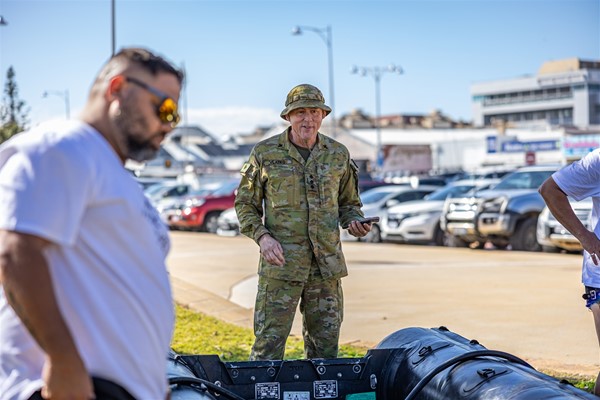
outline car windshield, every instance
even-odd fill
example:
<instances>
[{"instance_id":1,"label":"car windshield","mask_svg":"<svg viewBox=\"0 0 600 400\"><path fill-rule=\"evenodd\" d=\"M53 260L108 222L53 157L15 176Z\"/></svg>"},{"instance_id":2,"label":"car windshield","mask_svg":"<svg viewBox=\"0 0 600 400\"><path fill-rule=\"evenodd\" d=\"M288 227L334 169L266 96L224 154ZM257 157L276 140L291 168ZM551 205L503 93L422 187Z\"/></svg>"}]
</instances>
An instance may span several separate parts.
<instances>
[{"instance_id":1,"label":"car windshield","mask_svg":"<svg viewBox=\"0 0 600 400\"><path fill-rule=\"evenodd\" d=\"M465 193L469 191L475 187L474 185L457 185L455 186L447 186L437 190L433 192L425 197L426 200L444 200L448 197L460 197Z\"/></svg>"},{"instance_id":2,"label":"car windshield","mask_svg":"<svg viewBox=\"0 0 600 400\"><path fill-rule=\"evenodd\" d=\"M503 178L513 171L507 170L503 171L479 172L465 172L456 176L453 180L466 180L489 179L494 179Z\"/></svg>"},{"instance_id":3,"label":"car windshield","mask_svg":"<svg viewBox=\"0 0 600 400\"><path fill-rule=\"evenodd\" d=\"M189 194L189 196L196 196L194 197L206 196L213 193L212 192L216 189L208 187L203 187L205 188L201 188L191 191Z\"/></svg>"},{"instance_id":4,"label":"car windshield","mask_svg":"<svg viewBox=\"0 0 600 400\"><path fill-rule=\"evenodd\" d=\"M148 196L152 197L159 194L172 187L174 185L171 183L160 182L151 185L147 187L144 191L144 193Z\"/></svg>"},{"instance_id":5,"label":"car windshield","mask_svg":"<svg viewBox=\"0 0 600 400\"><path fill-rule=\"evenodd\" d=\"M394 192L394 190L369 190L364 192L364 193L360 195L361 201L364 205L377 203L386 197L390 194Z\"/></svg>"},{"instance_id":6,"label":"car windshield","mask_svg":"<svg viewBox=\"0 0 600 400\"><path fill-rule=\"evenodd\" d=\"M505 190L528 189L538 189L545 180L553 174L554 170L548 170L546 171L521 171L510 174L494 187L495 190Z\"/></svg>"}]
</instances>

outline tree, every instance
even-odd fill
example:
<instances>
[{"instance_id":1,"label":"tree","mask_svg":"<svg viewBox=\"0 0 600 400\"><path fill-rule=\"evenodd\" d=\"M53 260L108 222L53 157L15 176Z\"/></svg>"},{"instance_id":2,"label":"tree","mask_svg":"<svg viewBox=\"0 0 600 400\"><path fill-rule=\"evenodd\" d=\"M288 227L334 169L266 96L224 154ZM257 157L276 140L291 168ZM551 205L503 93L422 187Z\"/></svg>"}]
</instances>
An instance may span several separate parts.
<instances>
[{"instance_id":1,"label":"tree","mask_svg":"<svg viewBox=\"0 0 600 400\"><path fill-rule=\"evenodd\" d=\"M19 99L18 88L15 78L15 73L13 68L11 65L6 73L7 80L5 85L3 102L0 105L0 144L14 135L26 129L28 122L28 109L25 105L24 101Z\"/></svg>"}]
</instances>

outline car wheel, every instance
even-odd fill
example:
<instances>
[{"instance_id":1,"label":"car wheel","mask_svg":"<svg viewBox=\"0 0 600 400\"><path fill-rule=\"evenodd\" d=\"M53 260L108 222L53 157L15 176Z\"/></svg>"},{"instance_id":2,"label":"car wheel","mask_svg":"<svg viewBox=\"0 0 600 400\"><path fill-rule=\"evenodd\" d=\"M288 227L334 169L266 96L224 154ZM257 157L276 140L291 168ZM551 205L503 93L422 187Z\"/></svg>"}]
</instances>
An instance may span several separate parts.
<instances>
[{"instance_id":1,"label":"car wheel","mask_svg":"<svg viewBox=\"0 0 600 400\"><path fill-rule=\"evenodd\" d=\"M527 251L536 252L541 251L541 245L537 241L537 217L531 217L522 221L518 224L514 234L510 239L510 243L513 250Z\"/></svg>"},{"instance_id":2,"label":"car wheel","mask_svg":"<svg viewBox=\"0 0 600 400\"><path fill-rule=\"evenodd\" d=\"M445 231L444 231L440 228L439 224L437 224L434 230L434 234L433 241L436 246L447 246L448 242L448 236Z\"/></svg>"},{"instance_id":3,"label":"car wheel","mask_svg":"<svg viewBox=\"0 0 600 400\"><path fill-rule=\"evenodd\" d=\"M218 226L218 218L220 214L220 212L212 212L208 214L207 214L204 221L204 231L211 233L216 233Z\"/></svg>"},{"instance_id":4,"label":"car wheel","mask_svg":"<svg viewBox=\"0 0 600 400\"><path fill-rule=\"evenodd\" d=\"M371 230L363 239L363 241L373 243L378 243L382 242L381 234L379 226L376 224L372 224Z\"/></svg>"}]
</instances>

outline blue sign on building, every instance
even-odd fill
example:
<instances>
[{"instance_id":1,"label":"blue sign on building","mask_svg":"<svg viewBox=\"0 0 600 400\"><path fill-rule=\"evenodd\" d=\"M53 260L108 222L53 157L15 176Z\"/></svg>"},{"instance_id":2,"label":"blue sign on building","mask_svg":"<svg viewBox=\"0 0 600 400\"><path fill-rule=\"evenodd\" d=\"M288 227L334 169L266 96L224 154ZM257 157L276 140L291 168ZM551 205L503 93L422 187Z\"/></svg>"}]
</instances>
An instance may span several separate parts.
<instances>
[{"instance_id":1,"label":"blue sign on building","mask_svg":"<svg viewBox=\"0 0 600 400\"><path fill-rule=\"evenodd\" d=\"M526 152L531 151L535 152L540 151L551 151L560 149L560 140L545 140L543 141L535 141L527 142L513 141L502 143L502 152Z\"/></svg>"},{"instance_id":2,"label":"blue sign on building","mask_svg":"<svg viewBox=\"0 0 600 400\"><path fill-rule=\"evenodd\" d=\"M497 151L497 137L495 136L488 136L486 137L487 149L487 153L496 153Z\"/></svg>"},{"instance_id":3,"label":"blue sign on building","mask_svg":"<svg viewBox=\"0 0 600 400\"><path fill-rule=\"evenodd\" d=\"M560 140L547 140L523 142L516 140L512 140L501 142L498 149L498 140L497 136L489 136L486 138L487 144L487 153L506 152L506 153L523 152L551 151L558 150L561 148Z\"/></svg>"}]
</instances>

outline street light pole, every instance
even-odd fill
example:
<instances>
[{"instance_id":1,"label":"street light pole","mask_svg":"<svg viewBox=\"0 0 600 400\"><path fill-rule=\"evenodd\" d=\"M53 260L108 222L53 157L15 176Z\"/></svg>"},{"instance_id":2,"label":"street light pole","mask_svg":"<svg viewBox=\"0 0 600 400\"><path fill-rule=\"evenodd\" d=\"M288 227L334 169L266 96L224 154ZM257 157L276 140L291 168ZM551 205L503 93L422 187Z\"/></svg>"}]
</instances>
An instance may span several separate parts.
<instances>
[{"instance_id":1,"label":"street light pole","mask_svg":"<svg viewBox=\"0 0 600 400\"><path fill-rule=\"evenodd\" d=\"M311 31L316 33L320 36L327 46L328 56L329 100L332 110L331 114L332 128L332 136L335 137L337 128L335 114L334 85L333 63L332 44L332 29L330 24L325 28L318 28L307 26L297 26L293 28L292 33L294 35L301 35L305 31Z\"/></svg>"},{"instance_id":2,"label":"street light pole","mask_svg":"<svg viewBox=\"0 0 600 400\"><path fill-rule=\"evenodd\" d=\"M392 73L403 74L403 69L399 66L392 64L386 67L360 67L354 66L351 70L351 74L359 74L363 76L371 75L374 79L375 85L376 111L376 118L375 122L376 132L376 167L378 172L380 172L383 166L383 157L381 131L381 113L380 106L381 102L380 95L380 84L382 75L387 72Z\"/></svg>"},{"instance_id":3,"label":"street light pole","mask_svg":"<svg viewBox=\"0 0 600 400\"><path fill-rule=\"evenodd\" d=\"M116 10L115 0L111 0L111 48L112 52L111 55L114 56L115 54L116 34L115 20L115 16Z\"/></svg>"},{"instance_id":4,"label":"street light pole","mask_svg":"<svg viewBox=\"0 0 600 400\"><path fill-rule=\"evenodd\" d=\"M46 98L50 95L56 95L63 98L65 105L65 109L66 119L69 120L70 118L70 105L69 96L69 92L67 89L63 91L45 91L42 96L42 97Z\"/></svg>"}]
</instances>

